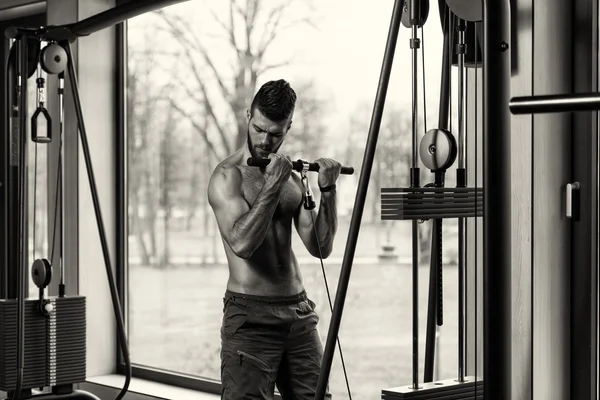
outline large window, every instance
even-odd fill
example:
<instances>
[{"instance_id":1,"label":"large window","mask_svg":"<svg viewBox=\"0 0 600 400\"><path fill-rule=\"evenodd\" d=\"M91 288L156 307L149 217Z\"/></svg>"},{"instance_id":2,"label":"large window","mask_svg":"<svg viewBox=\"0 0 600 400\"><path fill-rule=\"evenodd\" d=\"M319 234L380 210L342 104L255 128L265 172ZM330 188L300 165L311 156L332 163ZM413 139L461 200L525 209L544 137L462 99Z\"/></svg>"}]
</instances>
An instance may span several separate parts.
<instances>
[{"instance_id":1,"label":"large window","mask_svg":"<svg viewBox=\"0 0 600 400\"><path fill-rule=\"evenodd\" d=\"M139 366L192 375L205 380L220 380L220 326L228 269L219 233L206 195L208 178L218 162L243 145L247 133L244 112L258 88L268 80L285 78L299 94L294 123L281 150L295 159L334 158L357 169L354 176L341 176L338 185L339 228L332 255L324 263L332 298L335 294L355 195L392 7L391 2L338 1L318 2L206 0L182 3L129 20L127 30L127 164L128 256L128 323L132 362ZM340 333L339 337L354 398L377 398L381 389L411 383L411 222L382 223L380 216L380 187L408 187L409 179L411 132L411 98L409 30L402 28L395 63ZM443 379L457 377L457 251L456 220L444 222L444 260L445 322L439 331L436 378ZM427 117L424 124L423 91L419 95L420 135L437 125L443 36L437 8L432 6L423 36L425 69L419 56L419 81L422 88L425 70ZM324 342L331 316L320 260L311 257L294 231L293 249L300 262L305 286L321 317L319 329ZM422 376L429 275L429 221L420 225L421 255L419 303L421 371ZM348 397L339 355L335 355L330 385L334 398ZM423 185L434 178L422 165ZM448 172L447 186L455 185L455 169ZM392 258L384 258L384 246L393 246ZM456 127L456 100L452 121ZM311 185L316 188L316 176L312 174Z\"/></svg>"}]
</instances>

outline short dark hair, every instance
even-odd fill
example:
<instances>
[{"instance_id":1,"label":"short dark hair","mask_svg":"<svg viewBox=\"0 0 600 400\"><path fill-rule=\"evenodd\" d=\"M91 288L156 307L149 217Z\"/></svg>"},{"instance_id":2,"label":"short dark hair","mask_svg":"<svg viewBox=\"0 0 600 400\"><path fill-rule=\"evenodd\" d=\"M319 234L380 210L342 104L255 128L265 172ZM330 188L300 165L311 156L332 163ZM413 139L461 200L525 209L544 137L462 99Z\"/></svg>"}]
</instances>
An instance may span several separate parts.
<instances>
[{"instance_id":1,"label":"short dark hair","mask_svg":"<svg viewBox=\"0 0 600 400\"><path fill-rule=\"evenodd\" d=\"M263 84L254 97L250 108L252 116L256 108L267 118L272 121L277 122L283 121L288 118L294 109L297 97L295 92L287 81L280 79L269 81Z\"/></svg>"}]
</instances>

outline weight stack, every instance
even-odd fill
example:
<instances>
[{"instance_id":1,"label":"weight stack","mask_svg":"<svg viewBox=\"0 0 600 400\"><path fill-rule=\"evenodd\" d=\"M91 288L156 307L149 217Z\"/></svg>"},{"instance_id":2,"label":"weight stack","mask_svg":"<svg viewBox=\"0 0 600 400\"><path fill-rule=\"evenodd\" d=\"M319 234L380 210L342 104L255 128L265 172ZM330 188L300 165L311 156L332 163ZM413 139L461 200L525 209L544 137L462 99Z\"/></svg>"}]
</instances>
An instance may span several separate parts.
<instances>
[{"instance_id":1,"label":"weight stack","mask_svg":"<svg viewBox=\"0 0 600 400\"><path fill-rule=\"evenodd\" d=\"M465 382L459 382L454 379L444 380L433 382L419 383L419 389L413 389L412 384L399 387L382 390L382 395L381 399L386 400L483 400L484 396L484 383L482 379L477 379L473 376L465 377Z\"/></svg>"},{"instance_id":2,"label":"weight stack","mask_svg":"<svg viewBox=\"0 0 600 400\"><path fill-rule=\"evenodd\" d=\"M24 318L25 325L24 341L23 389L29 389L84 382L86 377L86 309L85 296L69 296L67 297L51 297L47 299L53 306L53 311L47 316L40 311L39 299L25 299ZM17 299L2 299L0 303L0 391L8 392L15 390L17 379Z\"/></svg>"}]
</instances>

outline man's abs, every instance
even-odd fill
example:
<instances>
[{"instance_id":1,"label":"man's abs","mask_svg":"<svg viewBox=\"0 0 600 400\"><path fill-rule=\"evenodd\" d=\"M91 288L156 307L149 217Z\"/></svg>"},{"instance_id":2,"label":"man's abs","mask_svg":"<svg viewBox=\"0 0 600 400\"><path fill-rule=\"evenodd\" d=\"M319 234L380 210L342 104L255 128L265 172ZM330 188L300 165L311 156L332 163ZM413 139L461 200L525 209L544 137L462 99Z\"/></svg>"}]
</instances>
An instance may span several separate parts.
<instances>
[{"instance_id":1,"label":"man's abs","mask_svg":"<svg viewBox=\"0 0 600 400\"><path fill-rule=\"evenodd\" d=\"M301 275L297 261L291 249L291 240L282 240L281 232L277 235L270 231L262 244L249 259L243 259L238 257L225 245L229 268L229 279L227 285L227 289L234 292L267 296L272 295L293 295L299 293L304 289Z\"/></svg>"},{"instance_id":2,"label":"man's abs","mask_svg":"<svg viewBox=\"0 0 600 400\"><path fill-rule=\"evenodd\" d=\"M293 295L299 293L304 289L299 269L295 260L289 264L283 265L257 264L251 260L231 259L229 262L229 277L227 285L227 289L233 292L265 296L270 296Z\"/></svg>"}]
</instances>

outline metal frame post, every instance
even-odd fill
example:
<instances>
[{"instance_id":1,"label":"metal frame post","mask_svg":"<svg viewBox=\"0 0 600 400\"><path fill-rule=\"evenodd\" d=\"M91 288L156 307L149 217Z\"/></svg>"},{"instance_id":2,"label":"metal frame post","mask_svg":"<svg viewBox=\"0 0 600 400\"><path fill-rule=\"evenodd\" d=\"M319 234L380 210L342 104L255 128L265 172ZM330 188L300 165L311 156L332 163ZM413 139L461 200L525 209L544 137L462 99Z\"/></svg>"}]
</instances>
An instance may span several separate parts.
<instances>
[{"instance_id":1,"label":"metal frame post","mask_svg":"<svg viewBox=\"0 0 600 400\"><path fill-rule=\"evenodd\" d=\"M484 19L484 69L483 107L484 191L484 333L484 399L494 399L510 400L511 396L511 168L511 134L509 105L510 95L510 5L509 0L483 0Z\"/></svg>"}]
</instances>

